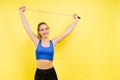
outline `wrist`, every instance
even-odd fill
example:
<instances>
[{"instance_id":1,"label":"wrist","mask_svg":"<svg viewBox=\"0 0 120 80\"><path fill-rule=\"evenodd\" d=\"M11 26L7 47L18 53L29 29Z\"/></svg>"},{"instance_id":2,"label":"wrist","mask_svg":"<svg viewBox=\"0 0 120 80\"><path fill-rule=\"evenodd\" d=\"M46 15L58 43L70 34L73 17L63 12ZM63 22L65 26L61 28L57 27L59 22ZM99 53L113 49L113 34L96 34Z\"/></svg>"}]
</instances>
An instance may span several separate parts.
<instances>
[{"instance_id":1,"label":"wrist","mask_svg":"<svg viewBox=\"0 0 120 80\"><path fill-rule=\"evenodd\" d=\"M73 20L76 22L78 22L79 19L78 18Z\"/></svg>"},{"instance_id":2,"label":"wrist","mask_svg":"<svg viewBox=\"0 0 120 80\"><path fill-rule=\"evenodd\" d=\"M20 10L19 12L21 13L25 13L24 12Z\"/></svg>"}]
</instances>

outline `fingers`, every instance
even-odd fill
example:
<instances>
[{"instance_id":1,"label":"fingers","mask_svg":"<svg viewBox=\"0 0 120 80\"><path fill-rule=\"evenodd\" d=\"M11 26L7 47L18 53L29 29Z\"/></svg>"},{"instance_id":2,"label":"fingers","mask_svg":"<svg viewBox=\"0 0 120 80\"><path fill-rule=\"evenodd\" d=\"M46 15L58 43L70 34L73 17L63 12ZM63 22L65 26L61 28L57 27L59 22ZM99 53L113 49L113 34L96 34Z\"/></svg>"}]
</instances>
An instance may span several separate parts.
<instances>
[{"instance_id":1,"label":"fingers","mask_svg":"<svg viewBox=\"0 0 120 80\"><path fill-rule=\"evenodd\" d=\"M18 9L23 12L25 11L25 6L23 6Z\"/></svg>"},{"instance_id":2,"label":"fingers","mask_svg":"<svg viewBox=\"0 0 120 80\"><path fill-rule=\"evenodd\" d=\"M73 14L73 18L76 19L80 19L80 18L77 14Z\"/></svg>"}]
</instances>

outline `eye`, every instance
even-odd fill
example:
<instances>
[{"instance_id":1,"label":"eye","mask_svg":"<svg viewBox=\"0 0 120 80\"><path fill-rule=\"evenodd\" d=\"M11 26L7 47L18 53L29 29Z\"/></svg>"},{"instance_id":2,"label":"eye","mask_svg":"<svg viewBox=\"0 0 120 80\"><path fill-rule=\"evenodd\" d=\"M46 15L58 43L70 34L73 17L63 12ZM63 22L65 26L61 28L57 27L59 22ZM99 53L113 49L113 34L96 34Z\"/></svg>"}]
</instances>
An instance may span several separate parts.
<instances>
[{"instance_id":1,"label":"eye","mask_svg":"<svg viewBox=\"0 0 120 80\"><path fill-rule=\"evenodd\" d=\"M44 29L41 29L42 32Z\"/></svg>"},{"instance_id":2,"label":"eye","mask_svg":"<svg viewBox=\"0 0 120 80\"><path fill-rule=\"evenodd\" d=\"M45 28L45 30L48 30L48 28Z\"/></svg>"}]
</instances>

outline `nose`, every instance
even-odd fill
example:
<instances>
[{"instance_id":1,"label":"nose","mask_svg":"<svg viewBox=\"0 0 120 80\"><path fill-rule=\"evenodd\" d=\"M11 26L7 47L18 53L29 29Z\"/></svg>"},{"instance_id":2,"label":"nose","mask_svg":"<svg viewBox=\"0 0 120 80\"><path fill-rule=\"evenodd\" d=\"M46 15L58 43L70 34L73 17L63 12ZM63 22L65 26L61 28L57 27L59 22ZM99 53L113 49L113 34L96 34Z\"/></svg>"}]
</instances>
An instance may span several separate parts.
<instances>
[{"instance_id":1,"label":"nose","mask_svg":"<svg viewBox=\"0 0 120 80\"><path fill-rule=\"evenodd\" d=\"M48 30L46 30L42 33L47 34L48 34Z\"/></svg>"}]
</instances>

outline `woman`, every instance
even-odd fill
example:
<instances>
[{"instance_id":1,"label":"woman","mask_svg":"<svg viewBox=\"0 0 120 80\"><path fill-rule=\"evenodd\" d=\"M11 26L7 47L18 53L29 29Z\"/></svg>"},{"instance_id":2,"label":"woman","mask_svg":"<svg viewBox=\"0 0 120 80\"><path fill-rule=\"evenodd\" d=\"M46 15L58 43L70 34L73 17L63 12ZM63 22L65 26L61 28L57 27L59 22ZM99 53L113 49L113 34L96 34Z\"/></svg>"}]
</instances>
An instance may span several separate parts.
<instances>
[{"instance_id":1,"label":"woman","mask_svg":"<svg viewBox=\"0 0 120 80\"><path fill-rule=\"evenodd\" d=\"M72 24L68 27L64 33L59 36L54 38L55 39L49 40L48 35L49 37L49 29L48 25L44 22L39 23L38 26L37 30L38 32L38 36L35 36L31 30L28 24L24 15L24 11L27 9L24 6L19 9L20 12L20 16L24 27L29 36L34 43L36 47L36 57L37 67L35 75L35 80L58 80L56 72L52 63L54 54L54 48L56 44L64 39L74 28L78 21L78 17L77 14L74 14L73 16L74 20Z\"/></svg>"}]
</instances>

